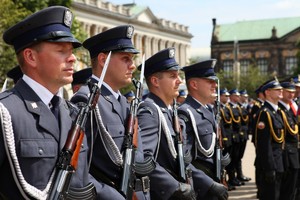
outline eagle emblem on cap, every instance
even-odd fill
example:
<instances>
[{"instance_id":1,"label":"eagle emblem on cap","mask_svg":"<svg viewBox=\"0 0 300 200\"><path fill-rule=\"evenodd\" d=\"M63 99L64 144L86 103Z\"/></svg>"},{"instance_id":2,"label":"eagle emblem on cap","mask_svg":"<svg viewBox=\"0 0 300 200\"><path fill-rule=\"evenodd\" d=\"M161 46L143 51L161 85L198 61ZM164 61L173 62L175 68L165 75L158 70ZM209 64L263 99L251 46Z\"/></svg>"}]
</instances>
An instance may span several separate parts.
<instances>
[{"instance_id":1,"label":"eagle emblem on cap","mask_svg":"<svg viewBox=\"0 0 300 200\"><path fill-rule=\"evenodd\" d=\"M127 31L127 36L128 38L132 38L132 37L134 30L133 26L128 26Z\"/></svg>"},{"instance_id":2,"label":"eagle emblem on cap","mask_svg":"<svg viewBox=\"0 0 300 200\"><path fill-rule=\"evenodd\" d=\"M64 16L64 24L69 27L71 27L72 23L72 14L70 10L66 10Z\"/></svg>"},{"instance_id":3,"label":"eagle emblem on cap","mask_svg":"<svg viewBox=\"0 0 300 200\"><path fill-rule=\"evenodd\" d=\"M175 49L170 49L169 52L169 58L174 58L175 56Z\"/></svg>"}]
</instances>

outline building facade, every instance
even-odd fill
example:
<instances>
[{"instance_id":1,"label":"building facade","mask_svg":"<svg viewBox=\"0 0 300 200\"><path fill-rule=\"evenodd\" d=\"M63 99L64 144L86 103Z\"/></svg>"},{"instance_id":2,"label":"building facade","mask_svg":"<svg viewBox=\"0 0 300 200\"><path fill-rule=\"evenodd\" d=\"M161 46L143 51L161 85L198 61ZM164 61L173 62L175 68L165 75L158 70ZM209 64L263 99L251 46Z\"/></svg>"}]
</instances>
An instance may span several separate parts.
<instances>
[{"instance_id":1,"label":"building facade","mask_svg":"<svg viewBox=\"0 0 300 200\"><path fill-rule=\"evenodd\" d=\"M89 37L119 25L132 24L135 28L133 40L135 46L140 52L135 61L138 66L142 61L142 55L145 54L146 59L161 50L170 47L176 47L176 59L181 66L185 66L189 61L191 41L192 36L189 32L187 26L179 24L178 23L156 17L148 7L139 6L135 4L114 5L114 4L100 0L73 0L72 8L77 20L79 21Z\"/></svg>"},{"instance_id":2,"label":"building facade","mask_svg":"<svg viewBox=\"0 0 300 200\"><path fill-rule=\"evenodd\" d=\"M231 24L217 24L216 19L212 19L213 23L213 29L211 43L211 57L217 59L218 61L216 66L217 70L223 70L226 77L232 77L237 70L242 75L247 75L251 67L258 66L259 74L270 74L282 77L292 75L298 64L297 55L299 51L299 47L297 47L300 37L300 17L292 17L290 18L271 19L250 21L241 21Z\"/></svg>"}]
</instances>

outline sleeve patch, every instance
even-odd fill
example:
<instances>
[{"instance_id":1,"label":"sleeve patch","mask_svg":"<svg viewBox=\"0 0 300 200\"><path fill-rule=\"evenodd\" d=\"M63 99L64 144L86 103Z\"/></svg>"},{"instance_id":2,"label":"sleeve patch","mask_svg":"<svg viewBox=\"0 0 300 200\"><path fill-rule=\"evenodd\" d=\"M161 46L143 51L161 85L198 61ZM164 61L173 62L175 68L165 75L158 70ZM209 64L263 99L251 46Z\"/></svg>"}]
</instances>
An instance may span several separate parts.
<instances>
[{"instance_id":1,"label":"sleeve patch","mask_svg":"<svg viewBox=\"0 0 300 200\"><path fill-rule=\"evenodd\" d=\"M264 129L265 127L265 123L261 121L259 123L258 121L257 128L260 129Z\"/></svg>"}]
</instances>

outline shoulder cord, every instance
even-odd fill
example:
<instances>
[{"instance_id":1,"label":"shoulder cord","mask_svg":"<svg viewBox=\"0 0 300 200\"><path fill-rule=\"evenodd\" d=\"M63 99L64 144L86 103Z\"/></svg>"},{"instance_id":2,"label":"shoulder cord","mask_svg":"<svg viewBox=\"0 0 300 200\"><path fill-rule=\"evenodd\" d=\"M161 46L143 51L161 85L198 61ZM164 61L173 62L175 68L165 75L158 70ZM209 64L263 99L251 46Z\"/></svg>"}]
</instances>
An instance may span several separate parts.
<instances>
[{"instance_id":1,"label":"shoulder cord","mask_svg":"<svg viewBox=\"0 0 300 200\"><path fill-rule=\"evenodd\" d=\"M187 109L188 112L190 116L192 125L196 139L197 144L197 149L205 156L209 158L213 156L214 154L215 145L216 139L216 135L213 131L212 135L212 139L210 147L206 150L202 145L200 140L199 137L196 125L196 122L193 114L190 109Z\"/></svg>"},{"instance_id":2,"label":"shoulder cord","mask_svg":"<svg viewBox=\"0 0 300 200\"><path fill-rule=\"evenodd\" d=\"M243 121L246 122L249 120L249 116L247 114L245 118L243 115L242 108L239 106L236 107L238 108L241 115Z\"/></svg>"},{"instance_id":3,"label":"shoulder cord","mask_svg":"<svg viewBox=\"0 0 300 200\"><path fill-rule=\"evenodd\" d=\"M169 149L174 159L177 157L177 153L175 148L169 128L168 128L166 120L159 106L155 104L154 104L157 109L159 116L160 121L166 137Z\"/></svg>"},{"instance_id":4,"label":"shoulder cord","mask_svg":"<svg viewBox=\"0 0 300 200\"><path fill-rule=\"evenodd\" d=\"M99 134L100 136L105 149L108 154L110 158L116 165L121 166L122 166L123 162L122 154L120 152L116 144L109 133L106 129L102 121L99 108L97 104L94 110L94 111L96 118L96 122L99 130Z\"/></svg>"},{"instance_id":5,"label":"shoulder cord","mask_svg":"<svg viewBox=\"0 0 300 200\"><path fill-rule=\"evenodd\" d=\"M226 119L225 113L223 109L221 108L220 110L222 115L222 119L223 118L225 123L230 124L232 123L232 118L229 118L229 120Z\"/></svg>"},{"instance_id":6,"label":"shoulder cord","mask_svg":"<svg viewBox=\"0 0 300 200\"><path fill-rule=\"evenodd\" d=\"M14 180L22 196L26 199L30 199L31 198L27 197L26 193L35 198L36 199L46 199L52 183L54 175L56 170L54 169L51 176L49 181L45 189L42 191L31 185L26 181L22 173L15 149L15 143L13 130L12 126L11 117L8 110L7 109L1 102L0 104L0 116L2 123L2 129L4 137L4 143L6 151L6 152L10 165Z\"/></svg>"},{"instance_id":7,"label":"shoulder cord","mask_svg":"<svg viewBox=\"0 0 300 200\"><path fill-rule=\"evenodd\" d=\"M281 113L284 121L285 129L286 127L291 135L295 135L298 134L298 126L299 125L295 124L295 130L291 129L293 128L291 127L290 126L287 119L286 115L281 109Z\"/></svg>"},{"instance_id":8,"label":"shoulder cord","mask_svg":"<svg viewBox=\"0 0 300 200\"><path fill-rule=\"evenodd\" d=\"M262 111L261 110L257 119L256 130L255 132L256 136L255 141L256 139L255 144L257 144L257 128L260 118L262 112L265 112L266 112L268 120L268 122L270 126L270 130L272 138L278 143L282 143L284 140L284 130L279 131L281 132L280 135L282 136L278 137L277 136L274 130L271 117L269 113L264 110L262 110Z\"/></svg>"},{"instance_id":9,"label":"shoulder cord","mask_svg":"<svg viewBox=\"0 0 300 200\"><path fill-rule=\"evenodd\" d=\"M231 106L228 106L228 110L229 109L232 120L236 123L240 123L241 119L240 116L236 119L235 120L234 115L232 111Z\"/></svg>"}]
</instances>

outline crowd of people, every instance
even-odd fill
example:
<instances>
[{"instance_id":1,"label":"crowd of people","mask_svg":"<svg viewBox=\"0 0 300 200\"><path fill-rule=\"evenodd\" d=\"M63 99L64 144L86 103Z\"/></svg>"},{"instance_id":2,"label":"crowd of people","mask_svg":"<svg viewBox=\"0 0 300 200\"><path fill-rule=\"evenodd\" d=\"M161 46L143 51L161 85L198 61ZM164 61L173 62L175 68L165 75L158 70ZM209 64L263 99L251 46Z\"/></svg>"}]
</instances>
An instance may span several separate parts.
<instances>
[{"instance_id":1,"label":"crowd of people","mask_svg":"<svg viewBox=\"0 0 300 200\"><path fill-rule=\"evenodd\" d=\"M70 30L73 18L72 12L68 8L61 6L52 6L39 11L19 22L4 32L3 39L6 43L13 46L17 57L18 65L8 76L17 78L13 88L0 93L0 171L0 199L50 199L49 194L58 194L67 199L86 197L86 199L117 200L127 199L184 200L228 200L228 190L233 190L251 180L243 174L241 161L245 152L248 134L252 134L256 150L256 180L259 199L294 199L297 191L299 162L298 153L298 122L291 103L294 101L295 84L287 81L280 83L275 79L264 84L256 91L260 98L250 107L247 91L235 89L220 89L219 80L214 70L216 59L210 59L187 66L179 66L175 59L176 49L172 47L161 50L143 61L137 68L134 64L134 57L141 52L131 43L135 28L131 25L117 26L88 38L81 44L72 34ZM133 73L136 69L140 70L149 90L148 95L142 96L131 91L123 96L120 90L132 83ZM91 58L91 67L75 73L73 68L76 60L73 50L81 46L88 50ZM79 127L85 136L70 142L70 132L78 121L82 122ZM71 83L74 94L68 101L60 93L61 87ZM183 81L180 76L181 69L184 73L187 91L178 91ZM68 180L60 180L64 175L56 173L63 169L70 175ZM75 163L65 155L77 156ZM56 189L67 182L69 183L60 190ZM76 146L76 152L72 150L69 146ZM93 88L98 88L95 97Z\"/></svg>"}]
</instances>

